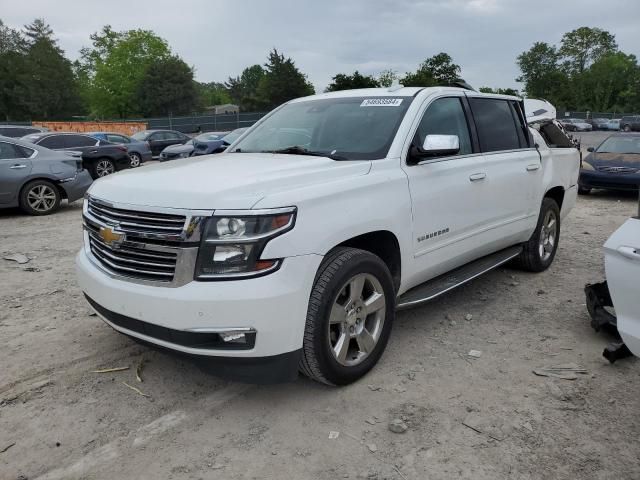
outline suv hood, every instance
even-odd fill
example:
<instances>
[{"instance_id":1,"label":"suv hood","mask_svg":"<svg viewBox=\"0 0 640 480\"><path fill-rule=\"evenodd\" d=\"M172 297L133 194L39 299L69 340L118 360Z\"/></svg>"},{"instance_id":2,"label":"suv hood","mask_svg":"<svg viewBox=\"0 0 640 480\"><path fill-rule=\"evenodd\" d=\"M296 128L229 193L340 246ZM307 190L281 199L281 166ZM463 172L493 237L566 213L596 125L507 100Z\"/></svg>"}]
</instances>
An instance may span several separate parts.
<instances>
[{"instance_id":1,"label":"suv hood","mask_svg":"<svg viewBox=\"0 0 640 480\"><path fill-rule=\"evenodd\" d=\"M170 162L122 171L95 181L88 193L103 200L126 204L189 209L248 209L268 195L310 185L345 179L350 176L367 175L371 166L371 161L335 161L328 158L296 155L237 153L222 154L193 157L176 162ZM297 199L292 198L289 205L294 205Z\"/></svg>"}]
</instances>

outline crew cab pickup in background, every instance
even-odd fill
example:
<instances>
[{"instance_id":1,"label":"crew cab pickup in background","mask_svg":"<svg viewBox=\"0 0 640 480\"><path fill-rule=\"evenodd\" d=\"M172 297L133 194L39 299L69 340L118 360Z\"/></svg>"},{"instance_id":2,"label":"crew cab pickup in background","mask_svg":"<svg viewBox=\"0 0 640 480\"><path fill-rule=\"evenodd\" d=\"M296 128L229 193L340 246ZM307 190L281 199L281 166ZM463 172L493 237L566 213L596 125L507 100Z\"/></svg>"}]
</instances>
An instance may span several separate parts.
<instances>
[{"instance_id":1,"label":"crew cab pickup in background","mask_svg":"<svg viewBox=\"0 0 640 480\"><path fill-rule=\"evenodd\" d=\"M526 270L540 272L550 267L558 248L561 221L575 204L580 153L550 114L529 115L529 129L523 100L514 97L483 94L467 88L409 88L397 87L326 93L290 101L260 120L222 153L128 171L93 184L84 206L84 247L77 256L78 281L89 302L106 323L128 336L207 360L217 372L256 382L294 379L298 371L327 384L338 385L356 381L377 363L385 348L397 310L419 305L509 260Z\"/></svg>"}]
</instances>

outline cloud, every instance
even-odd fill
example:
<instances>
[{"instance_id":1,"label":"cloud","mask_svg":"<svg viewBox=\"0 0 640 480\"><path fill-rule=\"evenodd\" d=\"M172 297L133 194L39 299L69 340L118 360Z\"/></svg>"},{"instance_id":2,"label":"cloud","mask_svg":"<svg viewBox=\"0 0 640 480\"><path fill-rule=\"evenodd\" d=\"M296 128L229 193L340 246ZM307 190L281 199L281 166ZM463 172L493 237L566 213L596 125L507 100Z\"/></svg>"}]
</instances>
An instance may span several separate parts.
<instances>
[{"instance_id":1,"label":"cloud","mask_svg":"<svg viewBox=\"0 0 640 480\"><path fill-rule=\"evenodd\" d=\"M403 73L414 69L426 58L443 51L449 53L462 68L462 76L474 86L519 87L515 80L519 73L515 60L518 54L528 49L535 41L558 42L563 33L584 25L603 28L615 34L622 50L640 56L640 30L636 27L640 14L640 2L628 0L564 0L349 0L268 0L184 0L177 2L110 0L109 4L68 0L31 0L27 2L0 0L0 18L9 25L20 26L40 16L50 23L68 57L77 58L80 48L89 44L89 35L108 23L118 30L137 28L151 29L168 41L174 51L195 68L197 79L203 81L224 81L230 76L239 75L245 66L264 63L270 49L275 47L293 59L320 92L336 73L361 72L371 74L390 68Z\"/></svg>"}]
</instances>

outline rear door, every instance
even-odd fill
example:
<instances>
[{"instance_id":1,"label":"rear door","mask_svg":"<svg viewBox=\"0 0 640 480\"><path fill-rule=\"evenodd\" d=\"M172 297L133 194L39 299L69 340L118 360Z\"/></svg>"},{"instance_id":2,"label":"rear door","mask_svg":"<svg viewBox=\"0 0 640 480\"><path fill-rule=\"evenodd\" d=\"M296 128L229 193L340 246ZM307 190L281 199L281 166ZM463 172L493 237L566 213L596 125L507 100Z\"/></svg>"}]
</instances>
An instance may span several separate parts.
<instances>
[{"instance_id":1,"label":"rear door","mask_svg":"<svg viewBox=\"0 0 640 480\"><path fill-rule=\"evenodd\" d=\"M164 132L155 132L149 136L147 141L149 142L153 156L158 156L165 147L166 146Z\"/></svg>"},{"instance_id":2,"label":"rear door","mask_svg":"<svg viewBox=\"0 0 640 480\"><path fill-rule=\"evenodd\" d=\"M14 201L18 194L21 186L29 175L32 169L32 163L30 157L34 154L34 150L28 149L11 143L0 141L0 204L6 204Z\"/></svg>"},{"instance_id":3,"label":"rear door","mask_svg":"<svg viewBox=\"0 0 640 480\"><path fill-rule=\"evenodd\" d=\"M478 133L480 148L483 154L486 176L485 182L491 193L487 198L486 224L483 228L490 232L495 242L503 245L523 240L522 236L534 228L537 222L542 195L542 166L540 156L533 143L518 102L511 100L478 96L467 94Z\"/></svg>"}]
</instances>

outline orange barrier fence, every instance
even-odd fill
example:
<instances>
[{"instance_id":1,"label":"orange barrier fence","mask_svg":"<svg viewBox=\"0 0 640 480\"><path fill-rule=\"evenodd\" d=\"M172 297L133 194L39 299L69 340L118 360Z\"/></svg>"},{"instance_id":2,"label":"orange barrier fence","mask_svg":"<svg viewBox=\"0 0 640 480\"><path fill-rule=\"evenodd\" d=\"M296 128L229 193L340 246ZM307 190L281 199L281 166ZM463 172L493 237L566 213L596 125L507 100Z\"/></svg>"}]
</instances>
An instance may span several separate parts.
<instances>
[{"instance_id":1,"label":"orange barrier fence","mask_svg":"<svg viewBox=\"0 0 640 480\"><path fill-rule=\"evenodd\" d=\"M56 132L75 132L79 133L92 132L110 132L119 133L127 135L131 135L139 131L147 129L147 122L87 122L83 121L73 122L61 122L43 121L41 122L33 122L33 126L43 127Z\"/></svg>"}]
</instances>

